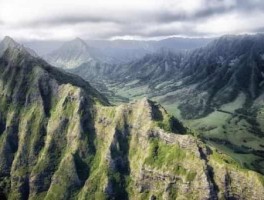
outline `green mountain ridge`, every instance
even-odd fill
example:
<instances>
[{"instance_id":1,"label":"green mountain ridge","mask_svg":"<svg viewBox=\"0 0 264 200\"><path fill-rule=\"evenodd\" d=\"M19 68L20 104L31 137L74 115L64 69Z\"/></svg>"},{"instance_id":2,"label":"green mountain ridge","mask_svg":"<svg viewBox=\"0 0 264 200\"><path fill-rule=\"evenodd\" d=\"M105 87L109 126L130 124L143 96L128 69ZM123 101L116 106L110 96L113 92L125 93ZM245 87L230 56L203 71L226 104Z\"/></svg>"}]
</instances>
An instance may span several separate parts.
<instances>
[{"instance_id":1,"label":"green mountain ridge","mask_svg":"<svg viewBox=\"0 0 264 200\"><path fill-rule=\"evenodd\" d=\"M158 54L150 54L141 59L122 65L92 65L85 63L70 72L81 76L85 79L91 81L91 84L105 95L113 103L126 102L130 100L143 98L144 96L158 102L162 105L172 114L182 121L189 127L197 132L201 138L209 144L214 145L221 149L233 157L245 167L252 169L264 174L263 140L264 136L264 114L263 110L264 102L264 47L264 34L257 34L255 35L243 35L235 36L229 35L221 37L211 42L207 46L183 53L175 53L164 51Z\"/></svg>"},{"instance_id":2,"label":"green mountain ridge","mask_svg":"<svg viewBox=\"0 0 264 200\"><path fill-rule=\"evenodd\" d=\"M33 57L25 51L18 48L8 48L0 59L0 186L0 195L1 199L107 199L233 199L261 199L264 195L264 180L263 176L255 172L243 168L236 162L228 156L211 147L207 146L197 138L188 133L189 131L176 119L167 113L165 109L154 102L145 99L117 106L111 106L105 98L85 81L78 77L52 67L41 59Z\"/></svg>"}]
</instances>

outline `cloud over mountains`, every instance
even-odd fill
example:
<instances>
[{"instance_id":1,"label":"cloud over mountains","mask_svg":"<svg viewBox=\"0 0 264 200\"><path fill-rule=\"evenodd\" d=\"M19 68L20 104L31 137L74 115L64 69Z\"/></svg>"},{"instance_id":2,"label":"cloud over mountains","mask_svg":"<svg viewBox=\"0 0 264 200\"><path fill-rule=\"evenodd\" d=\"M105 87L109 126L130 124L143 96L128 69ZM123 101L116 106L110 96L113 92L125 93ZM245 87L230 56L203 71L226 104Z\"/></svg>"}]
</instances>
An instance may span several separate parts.
<instances>
[{"instance_id":1,"label":"cloud over mountains","mask_svg":"<svg viewBox=\"0 0 264 200\"><path fill-rule=\"evenodd\" d=\"M110 0L85 1L79 0L41 0L37 1L31 0L1 0L0 5L0 36L9 35L19 39L69 39L77 36L88 39L135 38L152 39L173 36L187 36L191 37L210 36L216 36L224 34L253 33L263 30L264 26L263 18L264 16L264 2L260 0L165 0L136 0L132 1Z\"/></svg>"}]
</instances>

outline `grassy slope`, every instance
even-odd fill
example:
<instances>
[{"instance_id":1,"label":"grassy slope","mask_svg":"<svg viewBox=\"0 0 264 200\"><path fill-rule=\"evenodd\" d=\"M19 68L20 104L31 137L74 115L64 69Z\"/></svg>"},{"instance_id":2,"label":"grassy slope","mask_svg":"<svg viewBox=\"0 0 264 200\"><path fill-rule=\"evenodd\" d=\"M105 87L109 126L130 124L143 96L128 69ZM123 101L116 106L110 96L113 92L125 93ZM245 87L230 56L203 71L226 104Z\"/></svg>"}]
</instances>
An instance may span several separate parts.
<instances>
[{"instance_id":1,"label":"grassy slope","mask_svg":"<svg viewBox=\"0 0 264 200\"><path fill-rule=\"evenodd\" d=\"M181 124L161 107L146 99L117 107L107 106L107 102L98 94L87 85L79 86L76 82L66 81L71 78L49 68L39 66L34 62L30 62L18 54L16 59L2 60L0 64L1 80L0 93L1 97L0 118L1 123L0 142L0 197L6 196L10 199L136 199L156 198L161 199L206 199L238 197L242 199L259 198L264 195L263 177L257 173L243 169L229 157L206 146L198 139L190 135L182 135L185 131Z\"/></svg>"},{"instance_id":2,"label":"grassy slope","mask_svg":"<svg viewBox=\"0 0 264 200\"><path fill-rule=\"evenodd\" d=\"M260 128L264 132L263 122L264 117L263 117L261 96L258 101L252 105L258 109L256 119L250 112L244 116L236 116L231 114L215 111L207 116L198 119L190 120L183 119L180 109L178 107L181 101L179 98L174 97L174 95L179 95L178 90L161 96L157 96L153 98L156 101L160 102L168 111L170 113L183 121L189 127L194 130L197 134L206 139L205 141L209 144L219 148L223 151L231 156L245 167L259 172L264 173L264 160L260 153L254 151L264 151L263 140L262 136L254 133L256 128L259 128L255 125L251 123L252 119L257 121ZM119 94L122 98L127 98L131 100L144 97L147 93L144 86L138 87L133 83L125 85L109 85L110 90L116 91L115 94ZM236 99L229 103L222 105L220 109L235 114L237 109L242 108L245 102L245 96L241 92ZM118 104L121 102L115 99L110 100ZM178 99L178 101L169 102L168 99ZM250 120L249 122L246 118Z\"/></svg>"}]
</instances>

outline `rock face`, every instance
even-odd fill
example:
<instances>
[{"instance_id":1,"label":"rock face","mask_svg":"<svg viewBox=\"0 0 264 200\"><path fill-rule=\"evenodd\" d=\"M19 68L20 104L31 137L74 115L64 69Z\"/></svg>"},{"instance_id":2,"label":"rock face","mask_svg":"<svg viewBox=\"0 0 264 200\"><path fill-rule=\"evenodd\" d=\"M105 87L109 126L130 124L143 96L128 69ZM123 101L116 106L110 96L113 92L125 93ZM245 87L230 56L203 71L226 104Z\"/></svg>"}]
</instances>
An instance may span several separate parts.
<instances>
[{"instance_id":1,"label":"rock face","mask_svg":"<svg viewBox=\"0 0 264 200\"><path fill-rule=\"evenodd\" d=\"M197 138L189 134L179 121L170 115L160 106L153 102L146 99L115 107L109 105L107 100L87 83L80 78L55 69L42 60L33 57L25 51L20 49L9 47L0 59L0 195L1 199L127 199L251 199L261 199L264 195L264 177L255 172L241 168L237 163L227 156L205 145Z\"/></svg>"}]
</instances>

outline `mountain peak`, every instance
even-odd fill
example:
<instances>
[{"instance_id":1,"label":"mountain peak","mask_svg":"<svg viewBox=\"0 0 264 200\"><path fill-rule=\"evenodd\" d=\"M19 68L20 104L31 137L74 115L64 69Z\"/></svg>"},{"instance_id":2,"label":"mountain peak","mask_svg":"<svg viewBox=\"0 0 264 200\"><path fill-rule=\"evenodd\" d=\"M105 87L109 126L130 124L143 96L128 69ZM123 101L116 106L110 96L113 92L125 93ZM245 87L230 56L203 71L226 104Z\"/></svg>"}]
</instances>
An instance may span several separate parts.
<instances>
[{"instance_id":1,"label":"mountain peak","mask_svg":"<svg viewBox=\"0 0 264 200\"><path fill-rule=\"evenodd\" d=\"M84 42L84 40L79 37L77 37L73 40L76 41Z\"/></svg>"},{"instance_id":2,"label":"mountain peak","mask_svg":"<svg viewBox=\"0 0 264 200\"><path fill-rule=\"evenodd\" d=\"M74 39L64 43L60 49L65 49L69 50L78 49L84 51L86 51L88 48L88 46L86 42L80 38L78 37L77 37Z\"/></svg>"},{"instance_id":3,"label":"mountain peak","mask_svg":"<svg viewBox=\"0 0 264 200\"><path fill-rule=\"evenodd\" d=\"M9 36L5 36L1 43L1 45L6 46L4 47L9 48L12 47L10 48L22 46L14 40L14 39Z\"/></svg>"},{"instance_id":4,"label":"mountain peak","mask_svg":"<svg viewBox=\"0 0 264 200\"><path fill-rule=\"evenodd\" d=\"M15 40L8 36L5 36L3 40L0 43L0 56L8 49L12 50L16 50L26 52L28 51L21 45L15 41Z\"/></svg>"},{"instance_id":5,"label":"mountain peak","mask_svg":"<svg viewBox=\"0 0 264 200\"><path fill-rule=\"evenodd\" d=\"M94 60L94 59L90 53L91 49L87 44L85 41L78 37L70 41L64 43L61 47L45 57L48 62L55 66L65 68L74 68L79 66L84 63L89 62Z\"/></svg>"},{"instance_id":6,"label":"mountain peak","mask_svg":"<svg viewBox=\"0 0 264 200\"><path fill-rule=\"evenodd\" d=\"M81 45L87 47L88 46L86 42L82 39L78 37L76 37L76 38L66 43L66 44L70 44Z\"/></svg>"},{"instance_id":7,"label":"mountain peak","mask_svg":"<svg viewBox=\"0 0 264 200\"><path fill-rule=\"evenodd\" d=\"M7 49L11 50L11 52L23 52L25 54L29 54L34 57L38 57L37 53L33 50L24 46L17 42L12 38L9 36L5 36L3 40L0 43L0 56L2 56Z\"/></svg>"},{"instance_id":8,"label":"mountain peak","mask_svg":"<svg viewBox=\"0 0 264 200\"><path fill-rule=\"evenodd\" d=\"M16 43L13 38L12 38L9 36L5 36L3 40L5 42L11 42Z\"/></svg>"}]
</instances>

